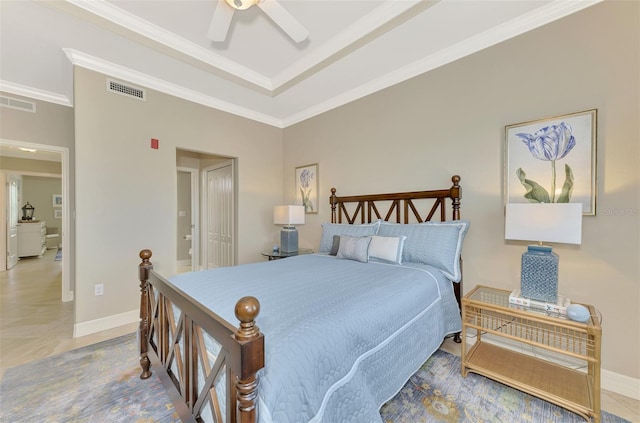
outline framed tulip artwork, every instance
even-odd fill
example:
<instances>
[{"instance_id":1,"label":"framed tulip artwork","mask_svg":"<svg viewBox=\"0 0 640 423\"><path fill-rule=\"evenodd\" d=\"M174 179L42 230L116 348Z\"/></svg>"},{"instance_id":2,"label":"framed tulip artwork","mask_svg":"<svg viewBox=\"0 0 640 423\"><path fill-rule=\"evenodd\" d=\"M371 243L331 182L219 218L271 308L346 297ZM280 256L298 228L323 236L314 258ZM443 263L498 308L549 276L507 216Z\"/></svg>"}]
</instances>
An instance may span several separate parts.
<instances>
[{"instance_id":1,"label":"framed tulip artwork","mask_svg":"<svg viewBox=\"0 0 640 423\"><path fill-rule=\"evenodd\" d=\"M506 126L505 141L505 203L583 203L583 215L595 215L596 181L596 149L597 109L585 111Z\"/></svg>"},{"instance_id":2,"label":"framed tulip artwork","mask_svg":"<svg viewBox=\"0 0 640 423\"><path fill-rule=\"evenodd\" d=\"M319 192L318 171L318 163L297 167L296 166L295 173L296 205L304 205L306 214L313 214L318 213L318 196Z\"/></svg>"}]
</instances>

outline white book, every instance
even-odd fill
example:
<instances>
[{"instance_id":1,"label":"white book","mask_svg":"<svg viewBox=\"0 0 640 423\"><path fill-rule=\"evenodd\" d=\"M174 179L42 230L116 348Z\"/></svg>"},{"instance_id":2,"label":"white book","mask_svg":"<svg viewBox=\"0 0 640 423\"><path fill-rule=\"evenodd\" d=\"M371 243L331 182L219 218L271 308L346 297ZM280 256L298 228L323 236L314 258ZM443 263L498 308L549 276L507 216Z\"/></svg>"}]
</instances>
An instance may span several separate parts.
<instances>
[{"instance_id":1,"label":"white book","mask_svg":"<svg viewBox=\"0 0 640 423\"><path fill-rule=\"evenodd\" d=\"M522 297L520 293L520 289L515 289L509 296L509 303L517 305L539 309L550 312L566 315L567 307L571 304L569 298L559 295L558 295L556 303L551 303L528 298Z\"/></svg>"}]
</instances>

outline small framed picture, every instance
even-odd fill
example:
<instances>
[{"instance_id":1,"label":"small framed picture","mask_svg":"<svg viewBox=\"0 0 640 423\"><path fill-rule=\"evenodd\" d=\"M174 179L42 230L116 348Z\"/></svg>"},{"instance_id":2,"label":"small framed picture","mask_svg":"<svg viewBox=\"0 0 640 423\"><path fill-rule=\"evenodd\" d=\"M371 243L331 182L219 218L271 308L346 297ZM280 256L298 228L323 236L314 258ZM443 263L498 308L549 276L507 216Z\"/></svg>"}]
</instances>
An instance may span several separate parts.
<instances>
[{"instance_id":1,"label":"small framed picture","mask_svg":"<svg viewBox=\"0 0 640 423\"><path fill-rule=\"evenodd\" d=\"M306 214L313 214L318 213L318 194L319 190L318 177L318 163L296 167L295 174L296 205L304 205Z\"/></svg>"},{"instance_id":2,"label":"small framed picture","mask_svg":"<svg viewBox=\"0 0 640 423\"><path fill-rule=\"evenodd\" d=\"M53 197L52 204L53 202L53 207L62 207L62 195L60 194L54 194Z\"/></svg>"},{"instance_id":3,"label":"small framed picture","mask_svg":"<svg viewBox=\"0 0 640 423\"><path fill-rule=\"evenodd\" d=\"M55 209L54 212L54 218L57 219L62 219L62 209Z\"/></svg>"}]
</instances>

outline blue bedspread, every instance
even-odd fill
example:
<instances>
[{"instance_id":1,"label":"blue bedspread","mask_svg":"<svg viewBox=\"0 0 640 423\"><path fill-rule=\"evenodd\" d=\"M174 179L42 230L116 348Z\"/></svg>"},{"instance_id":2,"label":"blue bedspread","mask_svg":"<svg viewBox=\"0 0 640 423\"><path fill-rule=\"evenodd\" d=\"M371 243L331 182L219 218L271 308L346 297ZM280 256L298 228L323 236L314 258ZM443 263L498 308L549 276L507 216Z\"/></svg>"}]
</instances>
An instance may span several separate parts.
<instances>
[{"instance_id":1,"label":"blue bedspread","mask_svg":"<svg viewBox=\"0 0 640 423\"><path fill-rule=\"evenodd\" d=\"M265 368L259 372L259 421L263 423L311 422L381 422L378 408L394 395L427 358L437 349L445 335L459 331L461 327L459 312L450 283L436 268L417 264L390 265L372 262L364 263L317 254L292 257L287 259L190 273L173 277L171 282L235 326L234 305L241 296L251 295L257 297L262 305L257 323L265 337Z\"/></svg>"}]
</instances>

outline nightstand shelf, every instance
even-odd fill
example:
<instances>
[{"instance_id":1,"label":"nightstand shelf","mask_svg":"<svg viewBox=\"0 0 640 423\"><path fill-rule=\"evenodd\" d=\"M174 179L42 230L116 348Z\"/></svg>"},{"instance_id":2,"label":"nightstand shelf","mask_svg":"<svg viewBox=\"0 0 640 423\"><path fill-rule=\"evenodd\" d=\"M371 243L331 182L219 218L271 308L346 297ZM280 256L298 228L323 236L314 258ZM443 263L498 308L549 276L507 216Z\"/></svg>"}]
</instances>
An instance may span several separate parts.
<instances>
[{"instance_id":1,"label":"nightstand shelf","mask_svg":"<svg viewBox=\"0 0 640 423\"><path fill-rule=\"evenodd\" d=\"M463 326L462 331L462 374L465 378L469 372L477 373L561 406L578 414L589 420L600 421L600 350L601 330L599 322L592 317L588 323L581 323L550 315L542 311L512 307L508 302L509 291L500 290L479 285L462 299ZM546 350L552 354L585 363L586 373L566 366L509 349L486 340L488 334L500 339L516 341ZM475 343L469 347L467 337L473 334L477 336ZM592 306L588 306L593 317L596 313Z\"/></svg>"},{"instance_id":2,"label":"nightstand shelf","mask_svg":"<svg viewBox=\"0 0 640 423\"><path fill-rule=\"evenodd\" d=\"M313 249L308 249L300 248L298 251L294 252L269 251L260 253L264 256L267 257L269 261L290 257L299 255L310 254L314 253Z\"/></svg>"}]
</instances>

